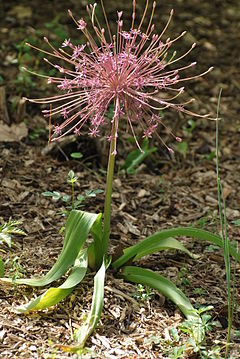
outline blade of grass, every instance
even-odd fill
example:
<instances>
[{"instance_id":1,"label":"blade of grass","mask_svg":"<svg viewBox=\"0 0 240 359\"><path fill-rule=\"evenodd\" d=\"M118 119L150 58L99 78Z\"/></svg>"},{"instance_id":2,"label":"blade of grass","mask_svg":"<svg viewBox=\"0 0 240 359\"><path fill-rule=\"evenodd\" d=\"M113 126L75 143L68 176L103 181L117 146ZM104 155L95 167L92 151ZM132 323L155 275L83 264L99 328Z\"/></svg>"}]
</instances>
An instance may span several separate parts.
<instances>
[{"instance_id":1,"label":"blade of grass","mask_svg":"<svg viewBox=\"0 0 240 359\"><path fill-rule=\"evenodd\" d=\"M229 357L228 356L230 340L231 332L234 310L234 298L236 266L236 258L235 261L235 265L233 277L233 289L231 286L231 266L230 249L230 245L227 233L226 203L223 189L222 184L220 179L219 168L219 116L221 99L222 89L220 89L218 99L217 110L216 133L216 165L217 183L218 197L219 215L221 231L223 245L224 251L224 256L226 275L227 288L228 304L228 327L226 349L225 354L225 358ZM223 206L221 205L223 201Z\"/></svg>"}]
</instances>

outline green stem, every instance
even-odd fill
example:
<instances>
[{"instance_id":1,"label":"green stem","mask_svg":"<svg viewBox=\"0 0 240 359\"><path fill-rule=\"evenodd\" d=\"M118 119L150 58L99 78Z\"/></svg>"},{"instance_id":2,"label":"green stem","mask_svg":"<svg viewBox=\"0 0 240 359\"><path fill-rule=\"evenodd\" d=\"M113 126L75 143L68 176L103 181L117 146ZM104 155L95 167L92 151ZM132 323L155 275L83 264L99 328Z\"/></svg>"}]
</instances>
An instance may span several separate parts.
<instances>
[{"instance_id":1,"label":"green stem","mask_svg":"<svg viewBox=\"0 0 240 359\"><path fill-rule=\"evenodd\" d=\"M74 184L72 181L72 209L74 209Z\"/></svg>"},{"instance_id":2,"label":"green stem","mask_svg":"<svg viewBox=\"0 0 240 359\"><path fill-rule=\"evenodd\" d=\"M228 300L228 327L226 349L225 354L225 358L229 357L228 356L230 341L231 332L233 315L234 305L234 292L231 291L231 264L229 244L229 240L227 234L226 204L222 185L219 174L219 116L221 96L222 92L222 87L219 92L217 108L216 136L216 163L217 181L218 197L219 215L222 237L224 253L224 257L226 273L227 288ZM223 200L223 206L221 205ZM221 212L223 208L223 213Z\"/></svg>"},{"instance_id":3,"label":"green stem","mask_svg":"<svg viewBox=\"0 0 240 359\"><path fill-rule=\"evenodd\" d=\"M104 216L103 237L103 242L102 240L103 248L103 254L107 254L110 232L111 209L112 184L113 180L115 158L115 156L114 152L116 139L114 135L114 128L113 129L112 134L112 139L110 143L109 157L108 162L107 174L106 189L105 197Z\"/></svg>"}]
</instances>

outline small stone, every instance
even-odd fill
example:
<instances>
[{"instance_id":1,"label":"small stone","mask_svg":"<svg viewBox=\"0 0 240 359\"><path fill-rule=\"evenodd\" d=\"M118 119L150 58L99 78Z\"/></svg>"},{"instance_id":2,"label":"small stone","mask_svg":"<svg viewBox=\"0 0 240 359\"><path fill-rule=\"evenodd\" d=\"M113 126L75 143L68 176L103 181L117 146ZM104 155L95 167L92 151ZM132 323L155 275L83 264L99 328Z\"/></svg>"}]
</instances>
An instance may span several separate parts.
<instances>
[{"instance_id":1,"label":"small stone","mask_svg":"<svg viewBox=\"0 0 240 359\"><path fill-rule=\"evenodd\" d=\"M29 348L30 351L37 351L37 347L35 345L31 345Z\"/></svg>"},{"instance_id":2,"label":"small stone","mask_svg":"<svg viewBox=\"0 0 240 359\"><path fill-rule=\"evenodd\" d=\"M149 196L151 194L149 192L144 189L140 189L140 190L137 195L138 198L142 198L146 196Z\"/></svg>"}]
</instances>

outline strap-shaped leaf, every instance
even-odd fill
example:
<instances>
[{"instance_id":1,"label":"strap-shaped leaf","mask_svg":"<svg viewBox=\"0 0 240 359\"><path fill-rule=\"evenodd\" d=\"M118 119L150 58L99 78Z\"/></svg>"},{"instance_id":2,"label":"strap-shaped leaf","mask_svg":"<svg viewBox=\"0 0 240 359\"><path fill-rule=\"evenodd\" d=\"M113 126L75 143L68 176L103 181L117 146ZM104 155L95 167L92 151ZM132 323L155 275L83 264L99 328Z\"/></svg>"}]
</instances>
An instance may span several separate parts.
<instances>
[{"instance_id":1,"label":"strap-shaped leaf","mask_svg":"<svg viewBox=\"0 0 240 359\"><path fill-rule=\"evenodd\" d=\"M93 238L93 242L91 250L92 250L94 258L95 263L94 264L91 268L95 270L98 270L100 267L102 263L103 259L103 249L102 240L103 236L102 223L102 218L99 216L94 223L91 229L91 235Z\"/></svg>"},{"instance_id":2,"label":"strap-shaped leaf","mask_svg":"<svg viewBox=\"0 0 240 359\"><path fill-rule=\"evenodd\" d=\"M94 214L77 210L73 210L70 214L66 223L66 229L65 238L62 250L56 262L48 273L44 277L40 278L23 279L23 278L14 280L14 283L19 284L24 284L32 286L44 286L60 278L74 263L82 247L86 240L91 228L96 220L102 215L100 214ZM0 280L11 283L13 281L9 278L0 278Z\"/></svg>"},{"instance_id":3,"label":"strap-shaped leaf","mask_svg":"<svg viewBox=\"0 0 240 359\"><path fill-rule=\"evenodd\" d=\"M200 342L204 339L202 335L201 326L201 319L185 294L170 281L166 278L159 274L148 269L132 266L126 266L122 268L121 273L124 279L129 281L151 287L151 288L155 289L174 302L186 317L188 320L192 320L194 328L193 329L195 338L198 338L198 342Z\"/></svg>"},{"instance_id":4,"label":"strap-shaped leaf","mask_svg":"<svg viewBox=\"0 0 240 359\"><path fill-rule=\"evenodd\" d=\"M147 245L147 242L145 248L142 248L142 250L138 252L136 256L133 259L133 261L135 261L143 257L143 256L158 252L158 251L171 249L174 250L180 250L186 253L187 255L192 256L191 252L182 244L177 240L175 238L169 237L170 238L165 238L160 241L159 243L151 245Z\"/></svg>"},{"instance_id":5,"label":"strap-shaped leaf","mask_svg":"<svg viewBox=\"0 0 240 359\"><path fill-rule=\"evenodd\" d=\"M124 254L119 258L112 264L113 268L117 269L123 265L132 258L136 259L142 257L143 255L153 253L152 249L155 247L157 252L158 248L161 248L161 244L167 239L172 237L183 236L191 237L205 241L213 243L222 248L223 244L221 237L210 232L200 229L189 227L179 227L165 230L156 233L133 246L128 248L124 250ZM237 253L235 249L230 245L229 247L230 253L236 260L240 262L240 253ZM147 254L147 248L151 251ZM173 246L174 248L174 244L172 241Z\"/></svg>"},{"instance_id":6,"label":"strap-shaped leaf","mask_svg":"<svg viewBox=\"0 0 240 359\"><path fill-rule=\"evenodd\" d=\"M132 266L127 266L122 268L121 275L127 280L131 282L137 283L148 286L155 289L174 302L188 319L192 318L193 316L196 317L196 314L194 313L194 309L190 302L182 291L178 288L170 281L166 278L159 274L148 269Z\"/></svg>"},{"instance_id":7,"label":"strap-shaped leaf","mask_svg":"<svg viewBox=\"0 0 240 359\"><path fill-rule=\"evenodd\" d=\"M104 284L106 268L105 262L103 261L102 265L97 273L94 278L94 290L91 309L85 322L82 326L77 332L76 335L78 340L78 344L74 346L60 346L65 351L76 352L84 347L85 343L88 338L93 332L99 321L102 311L104 300Z\"/></svg>"},{"instance_id":8,"label":"strap-shaped leaf","mask_svg":"<svg viewBox=\"0 0 240 359\"><path fill-rule=\"evenodd\" d=\"M84 250L79 256L76 260L73 268L69 276L61 286L57 287L53 287L49 288L46 292L39 296L34 300L24 305L17 307L17 311L21 313L26 313L31 311L42 310L50 307L58 303L72 292L76 285L80 283L84 277L86 273L88 264L87 257L87 250Z\"/></svg>"},{"instance_id":9,"label":"strap-shaped leaf","mask_svg":"<svg viewBox=\"0 0 240 359\"><path fill-rule=\"evenodd\" d=\"M196 316L194 309L190 302L183 292L178 288L170 281L166 278L159 274L150 270L134 266L126 266L122 268L121 275L127 280L131 282L137 283L148 286L162 293L166 297L173 301L179 308L188 319Z\"/></svg>"}]
</instances>

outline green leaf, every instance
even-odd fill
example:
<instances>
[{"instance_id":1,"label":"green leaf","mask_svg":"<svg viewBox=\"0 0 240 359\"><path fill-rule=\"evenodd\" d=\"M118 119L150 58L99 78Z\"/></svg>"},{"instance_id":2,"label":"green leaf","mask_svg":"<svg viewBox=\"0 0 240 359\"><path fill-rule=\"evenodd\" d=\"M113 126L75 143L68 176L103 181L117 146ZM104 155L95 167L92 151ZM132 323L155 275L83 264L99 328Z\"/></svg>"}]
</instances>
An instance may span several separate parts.
<instances>
[{"instance_id":1,"label":"green leaf","mask_svg":"<svg viewBox=\"0 0 240 359\"><path fill-rule=\"evenodd\" d=\"M233 224L237 226L240 226L240 219L232 221Z\"/></svg>"},{"instance_id":2,"label":"green leaf","mask_svg":"<svg viewBox=\"0 0 240 359\"><path fill-rule=\"evenodd\" d=\"M96 197L97 194L100 194L104 192L102 189L97 189L93 190L89 190L85 191L85 195L88 197Z\"/></svg>"},{"instance_id":3,"label":"green leaf","mask_svg":"<svg viewBox=\"0 0 240 359\"><path fill-rule=\"evenodd\" d=\"M4 263L1 257L0 258L0 277L3 277L4 275L4 270L5 268Z\"/></svg>"},{"instance_id":4,"label":"green leaf","mask_svg":"<svg viewBox=\"0 0 240 359\"><path fill-rule=\"evenodd\" d=\"M195 338L200 344L204 338L205 333L203 333L202 328L202 323L201 318L198 314L196 309L192 306L190 302L183 292L178 288L170 281L166 278L161 275L150 270L138 267L130 266L123 267L121 273L124 279L129 281L151 287L151 288L155 289L171 300L180 309L187 319L192 321L192 331Z\"/></svg>"},{"instance_id":5,"label":"green leaf","mask_svg":"<svg viewBox=\"0 0 240 359\"><path fill-rule=\"evenodd\" d=\"M88 264L87 257L87 250L83 250L78 257L75 262L73 269L68 277L61 286L57 287L53 287L49 288L46 292L39 296L34 300L24 305L17 307L17 312L24 313L32 311L41 310L48 308L58 303L72 292L76 285L80 283L84 277L86 273Z\"/></svg>"},{"instance_id":6,"label":"green leaf","mask_svg":"<svg viewBox=\"0 0 240 359\"><path fill-rule=\"evenodd\" d=\"M70 170L68 173L68 177L69 179L73 179L75 175L73 170Z\"/></svg>"},{"instance_id":7,"label":"green leaf","mask_svg":"<svg viewBox=\"0 0 240 359\"><path fill-rule=\"evenodd\" d=\"M155 147L149 148L149 142L147 138L145 138L142 144L142 149L144 152L139 151L141 150L135 150L129 153L129 154L126 159L125 164L121 167L126 170L129 175L135 173L136 167L140 165L144 160L144 159L152 153L156 151L158 149Z\"/></svg>"},{"instance_id":8,"label":"green leaf","mask_svg":"<svg viewBox=\"0 0 240 359\"><path fill-rule=\"evenodd\" d=\"M193 307L188 299L182 291L178 288L170 281L166 278L161 275L150 270L138 267L130 266L126 266L122 268L121 274L125 280L143 285L148 286L155 289L171 300L182 312L186 317L188 322L191 323L191 331L196 342L200 343L204 340L205 334L204 326L201 318L197 310Z\"/></svg>"},{"instance_id":9,"label":"green leaf","mask_svg":"<svg viewBox=\"0 0 240 359\"><path fill-rule=\"evenodd\" d=\"M22 230L18 228L11 228L11 226L8 230L8 233L11 234L21 235L26 236L26 233Z\"/></svg>"},{"instance_id":10,"label":"green leaf","mask_svg":"<svg viewBox=\"0 0 240 359\"><path fill-rule=\"evenodd\" d=\"M99 216L94 223L91 229L91 234L93 238L92 257L93 255L94 261L96 263L92 263L93 269L95 270L99 269L102 263L103 259L103 248L102 243L103 233L102 224L102 220L101 216Z\"/></svg>"},{"instance_id":11,"label":"green leaf","mask_svg":"<svg viewBox=\"0 0 240 359\"><path fill-rule=\"evenodd\" d=\"M175 239L171 237L160 239L162 238L159 239L157 243L156 242L157 237L150 236L138 244L134 246L127 248L126 251L127 255L129 255L130 251L136 256L133 258L133 262L141 258L146 255L152 254L162 250L180 250L186 253L187 255L192 256L192 255L180 242Z\"/></svg>"},{"instance_id":12,"label":"green leaf","mask_svg":"<svg viewBox=\"0 0 240 359\"><path fill-rule=\"evenodd\" d=\"M69 195L63 195L62 200L64 202L69 202L71 200L71 196Z\"/></svg>"},{"instance_id":13,"label":"green leaf","mask_svg":"<svg viewBox=\"0 0 240 359\"><path fill-rule=\"evenodd\" d=\"M78 178L77 176L76 178L74 171L72 170L70 170L68 174L67 182L71 184L73 184L77 182Z\"/></svg>"},{"instance_id":14,"label":"green leaf","mask_svg":"<svg viewBox=\"0 0 240 359\"><path fill-rule=\"evenodd\" d=\"M187 151L188 147L188 145L187 141L183 141L177 144L177 151L182 154L184 159L186 158Z\"/></svg>"},{"instance_id":15,"label":"green leaf","mask_svg":"<svg viewBox=\"0 0 240 359\"><path fill-rule=\"evenodd\" d=\"M56 191L51 192L49 191L45 191L47 192L43 192L42 195L48 197L53 197L51 198L55 201L57 201L61 198L61 194L60 193Z\"/></svg>"},{"instance_id":16,"label":"green leaf","mask_svg":"<svg viewBox=\"0 0 240 359\"><path fill-rule=\"evenodd\" d=\"M124 250L124 254L111 265L116 269L120 267L139 253L146 251L147 246L148 244L151 251L156 245L156 249L161 246L161 241L165 240L165 239L177 236L184 236L191 237L202 240L211 242L215 244L219 247L223 248L223 243L221 237L210 232L200 229L189 227L186 228L182 227L174 228L161 231L156 233L137 244L131 247ZM233 246L229 245L230 254L238 261L240 262L240 253L236 252Z\"/></svg>"},{"instance_id":17,"label":"green leaf","mask_svg":"<svg viewBox=\"0 0 240 359\"><path fill-rule=\"evenodd\" d=\"M170 330L171 337L173 338L174 342L178 342L180 338L179 339L178 330L174 327L173 326Z\"/></svg>"},{"instance_id":18,"label":"green leaf","mask_svg":"<svg viewBox=\"0 0 240 359\"><path fill-rule=\"evenodd\" d=\"M85 197L83 195L79 195L78 194L77 199L79 202L79 203L83 201Z\"/></svg>"},{"instance_id":19,"label":"green leaf","mask_svg":"<svg viewBox=\"0 0 240 359\"><path fill-rule=\"evenodd\" d=\"M83 157L83 154L79 152L73 152L72 154L71 152L71 157L77 159L79 159Z\"/></svg>"},{"instance_id":20,"label":"green leaf","mask_svg":"<svg viewBox=\"0 0 240 359\"><path fill-rule=\"evenodd\" d=\"M78 340L78 344L74 346L60 346L63 350L72 352L76 352L84 347L85 343L88 338L93 332L97 325L101 315L104 302L104 284L106 268L104 260L102 264L94 279L94 290L91 309L85 322L76 334Z\"/></svg>"},{"instance_id":21,"label":"green leaf","mask_svg":"<svg viewBox=\"0 0 240 359\"><path fill-rule=\"evenodd\" d=\"M56 262L49 272L45 276L41 278L23 279L19 279L15 280L15 284L24 284L32 286L44 286L60 278L74 263L82 247L86 240L91 228L98 217L101 217L101 214L93 214L77 210L73 210L70 214L67 221L66 225L65 236L63 247L61 252ZM11 283L13 281L9 278L1 278L0 280Z\"/></svg>"},{"instance_id":22,"label":"green leaf","mask_svg":"<svg viewBox=\"0 0 240 359\"><path fill-rule=\"evenodd\" d=\"M5 223L2 225L0 225L0 243L1 245L4 241L9 247L11 247L12 241L11 235L13 234L20 235L24 235L25 237L26 233L22 230L17 227L17 226L22 224L22 222L13 220L10 219L7 223Z\"/></svg>"},{"instance_id":23,"label":"green leaf","mask_svg":"<svg viewBox=\"0 0 240 359\"><path fill-rule=\"evenodd\" d=\"M159 274L152 271L151 270L133 266L127 266L122 268L121 275L128 281L140 284L151 287L151 288L155 289L174 302L188 319L194 319L198 318L197 313L196 315L195 310L188 299L182 291L178 288L170 281L166 278Z\"/></svg>"},{"instance_id":24,"label":"green leaf","mask_svg":"<svg viewBox=\"0 0 240 359\"><path fill-rule=\"evenodd\" d=\"M51 196L52 198L53 192L47 191L43 192L42 191L42 195L48 197L46 196Z\"/></svg>"},{"instance_id":25,"label":"green leaf","mask_svg":"<svg viewBox=\"0 0 240 359\"><path fill-rule=\"evenodd\" d=\"M4 241L8 246L10 248L11 246L11 242L12 244L11 239L11 237L8 233L0 232L0 243L1 245Z\"/></svg>"}]
</instances>

